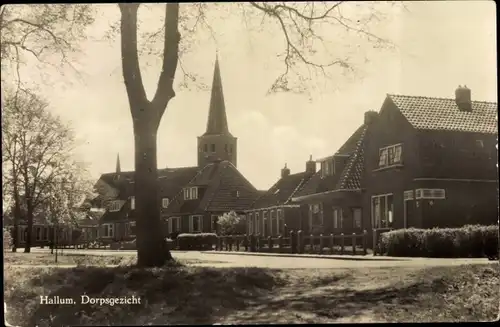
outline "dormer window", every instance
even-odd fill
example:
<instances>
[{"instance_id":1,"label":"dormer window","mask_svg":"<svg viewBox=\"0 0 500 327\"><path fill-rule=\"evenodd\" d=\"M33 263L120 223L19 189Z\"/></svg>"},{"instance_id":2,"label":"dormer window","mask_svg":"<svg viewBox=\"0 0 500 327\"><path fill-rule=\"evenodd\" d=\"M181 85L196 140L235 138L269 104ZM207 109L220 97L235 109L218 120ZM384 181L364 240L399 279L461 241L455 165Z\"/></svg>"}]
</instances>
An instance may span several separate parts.
<instances>
[{"instance_id":1,"label":"dormer window","mask_svg":"<svg viewBox=\"0 0 500 327\"><path fill-rule=\"evenodd\" d=\"M135 210L135 196L131 196L130 199L130 204L131 210Z\"/></svg>"},{"instance_id":2,"label":"dormer window","mask_svg":"<svg viewBox=\"0 0 500 327\"><path fill-rule=\"evenodd\" d=\"M167 208L169 204L169 198L162 198L162 206L163 208Z\"/></svg>"},{"instance_id":3,"label":"dormer window","mask_svg":"<svg viewBox=\"0 0 500 327\"><path fill-rule=\"evenodd\" d=\"M121 201L113 201L110 203L109 210L111 212L115 212L119 211L121 207L120 202Z\"/></svg>"},{"instance_id":4,"label":"dormer window","mask_svg":"<svg viewBox=\"0 0 500 327\"><path fill-rule=\"evenodd\" d=\"M335 174L335 166L333 158L329 159L328 159L321 162L321 177L323 178L327 176L330 176Z\"/></svg>"},{"instance_id":5,"label":"dormer window","mask_svg":"<svg viewBox=\"0 0 500 327\"><path fill-rule=\"evenodd\" d=\"M215 152L215 144L211 144L211 152Z\"/></svg>"},{"instance_id":6,"label":"dormer window","mask_svg":"<svg viewBox=\"0 0 500 327\"><path fill-rule=\"evenodd\" d=\"M184 188L183 193L184 191L184 200L190 200L197 199L198 197L198 188L196 187L186 187L188 188Z\"/></svg>"}]
</instances>

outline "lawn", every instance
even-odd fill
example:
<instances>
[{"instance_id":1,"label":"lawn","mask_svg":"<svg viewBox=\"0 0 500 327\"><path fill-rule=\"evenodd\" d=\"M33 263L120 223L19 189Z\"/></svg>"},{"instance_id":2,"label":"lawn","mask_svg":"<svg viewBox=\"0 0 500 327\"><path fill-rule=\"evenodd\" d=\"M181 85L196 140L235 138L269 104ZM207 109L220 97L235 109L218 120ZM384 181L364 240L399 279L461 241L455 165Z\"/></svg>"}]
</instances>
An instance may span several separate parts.
<instances>
[{"instance_id":1,"label":"lawn","mask_svg":"<svg viewBox=\"0 0 500 327\"><path fill-rule=\"evenodd\" d=\"M14 253L10 252L4 252L4 266L13 265L31 265L35 266L52 265L60 265L97 266L101 267L109 265L133 265L136 261L136 255L125 254L101 255L77 253L68 253L58 254L58 260L56 264L55 259L55 254L45 253L28 253L18 252ZM194 260L182 259L179 263L186 264L211 263L217 263L216 261Z\"/></svg>"},{"instance_id":2,"label":"lawn","mask_svg":"<svg viewBox=\"0 0 500 327\"><path fill-rule=\"evenodd\" d=\"M211 268L187 266L178 263L160 268L143 270L122 266L114 268L91 267L61 268L24 268L7 267L5 273L5 300L9 308L8 321L19 326L102 325L193 324L297 323L374 322L488 321L497 318L499 303L499 264L471 265L429 268L421 267L405 267L346 269L308 269L276 270L256 268ZM80 304L80 297L83 293L93 297L106 298L128 296L141 297L141 304L106 306ZM40 295L56 296L75 299L76 305L40 305Z\"/></svg>"}]
</instances>

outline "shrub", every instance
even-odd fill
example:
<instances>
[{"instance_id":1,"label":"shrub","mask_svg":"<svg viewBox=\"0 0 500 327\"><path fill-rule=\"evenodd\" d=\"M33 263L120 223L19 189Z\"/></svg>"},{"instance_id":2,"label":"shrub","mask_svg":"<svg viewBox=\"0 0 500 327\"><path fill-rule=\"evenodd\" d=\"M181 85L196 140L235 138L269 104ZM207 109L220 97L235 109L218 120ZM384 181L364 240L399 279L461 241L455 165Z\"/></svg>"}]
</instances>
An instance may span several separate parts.
<instances>
[{"instance_id":1,"label":"shrub","mask_svg":"<svg viewBox=\"0 0 500 327\"><path fill-rule=\"evenodd\" d=\"M4 251L9 250L12 246L13 244L13 240L11 231L7 228L3 228L3 247Z\"/></svg>"},{"instance_id":2,"label":"shrub","mask_svg":"<svg viewBox=\"0 0 500 327\"><path fill-rule=\"evenodd\" d=\"M233 211L226 213L219 217L217 222L221 235L227 235L244 234L246 230L245 219L244 217L239 215Z\"/></svg>"},{"instance_id":3,"label":"shrub","mask_svg":"<svg viewBox=\"0 0 500 327\"><path fill-rule=\"evenodd\" d=\"M201 233L197 234L178 234L177 239L179 250L211 250L213 246L217 241L217 235L213 233Z\"/></svg>"},{"instance_id":4,"label":"shrub","mask_svg":"<svg viewBox=\"0 0 500 327\"><path fill-rule=\"evenodd\" d=\"M382 254L392 256L423 257L489 257L497 257L499 251L498 226L467 225L461 228L451 228L417 229L411 228L392 231L381 234L379 242L379 249Z\"/></svg>"}]
</instances>

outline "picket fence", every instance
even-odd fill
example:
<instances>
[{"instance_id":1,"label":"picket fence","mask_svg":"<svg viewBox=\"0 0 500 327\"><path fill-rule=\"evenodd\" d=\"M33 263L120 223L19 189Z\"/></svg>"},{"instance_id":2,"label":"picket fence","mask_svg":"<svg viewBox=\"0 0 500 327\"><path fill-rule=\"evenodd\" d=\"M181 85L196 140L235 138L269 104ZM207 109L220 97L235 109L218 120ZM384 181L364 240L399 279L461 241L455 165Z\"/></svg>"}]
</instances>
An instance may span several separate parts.
<instances>
[{"instance_id":1,"label":"picket fence","mask_svg":"<svg viewBox=\"0 0 500 327\"><path fill-rule=\"evenodd\" d=\"M307 235L301 231L290 231L289 235L270 236L266 237L259 235L241 235L219 236L215 248L216 251L237 251L269 253L290 253L327 254L334 254L367 255L367 232L365 231L361 234L342 234L336 235L332 234L328 235Z\"/></svg>"}]
</instances>

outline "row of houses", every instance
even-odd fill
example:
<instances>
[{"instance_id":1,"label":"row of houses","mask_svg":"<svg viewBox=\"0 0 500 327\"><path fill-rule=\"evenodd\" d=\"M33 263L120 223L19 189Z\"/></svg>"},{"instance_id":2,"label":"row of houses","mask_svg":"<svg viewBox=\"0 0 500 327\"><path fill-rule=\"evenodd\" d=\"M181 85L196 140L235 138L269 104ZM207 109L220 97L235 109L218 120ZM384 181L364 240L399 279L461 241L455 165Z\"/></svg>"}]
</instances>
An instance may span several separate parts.
<instances>
[{"instance_id":1,"label":"row of houses","mask_svg":"<svg viewBox=\"0 0 500 327\"><path fill-rule=\"evenodd\" d=\"M237 139L229 132L218 60L216 60L206 133L198 138L198 165L191 167L159 169L159 178L162 218L166 235L173 232L217 232L217 218L225 212L234 211L246 217L247 232L268 236L299 230L314 234L335 234L414 227L418 228L453 227L469 224L495 224L498 216L497 129L497 103L472 101L470 88L458 86L454 97L440 98L388 94L379 110L366 112L363 121L341 147L325 158L306 160L304 171L293 173L285 166L275 184L267 191L258 191L237 169ZM116 172L102 175L96 186L103 191L100 205L107 208L101 220L101 235L115 239L134 237L135 207L133 172L121 172L118 157Z\"/></svg>"},{"instance_id":2,"label":"row of houses","mask_svg":"<svg viewBox=\"0 0 500 327\"><path fill-rule=\"evenodd\" d=\"M197 166L159 169L158 187L161 199L161 216L165 235L177 232L187 233L218 232L217 218L230 210L245 216L247 232L266 236L286 233L292 229L314 234L356 233L403 228L457 227L467 224L495 224L498 218L497 129L497 103L472 101L470 88L458 86L454 97L440 98L388 94L379 110L365 112L364 120L340 148L332 150L332 154L324 158L310 158L305 162L304 171L293 173L285 165L278 179L268 191L257 190L237 169L237 138L230 133L227 120L219 62L216 58L206 132L198 137ZM97 196L92 202L92 206L105 210L98 222L98 237L112 241L128 240L135 238L135 224L138 217L135 210L134 172L122 172L118 155L115 172L103 174L96 183Z\"/></svg>"}]
</instances>

